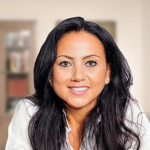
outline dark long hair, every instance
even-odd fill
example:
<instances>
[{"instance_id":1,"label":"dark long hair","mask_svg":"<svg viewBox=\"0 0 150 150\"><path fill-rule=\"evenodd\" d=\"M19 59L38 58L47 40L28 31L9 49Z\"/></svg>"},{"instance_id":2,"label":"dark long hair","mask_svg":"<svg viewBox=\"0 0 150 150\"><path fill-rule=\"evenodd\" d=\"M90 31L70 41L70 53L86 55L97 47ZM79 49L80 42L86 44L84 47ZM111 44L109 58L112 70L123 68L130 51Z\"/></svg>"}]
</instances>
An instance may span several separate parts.
<instances>
[{"instance_id":1,"label":"dark long hair","mask_svg":"<svg viewBox=\"0 0 150 150\"><path fill-rule=\"evenodd\" d=\"M48 80L50 75L53 73L53 66L56 58L57 50L57 44L60 39L65 34L72 31L78 32L82 30L92 34L98 38L104 45L107 64L109 64L111 68L111 72L110 83L106 85L103 90L99 95L95 106L89 113L85 118L82 133L82 138L88 131L89 135L89 140L91 135L95 137L95 148L98 150L125 150L131 147L133 142L136 143L135 146L137 150L139 150L140 144L140 140L138 134L130 129L125 123L126 119L126 112L129 105L130 101L133 101L129 89L132 84L132 78L130 69L127 62L125 58L115 43L113 39L109 33L102 27L94 23L87 21L80 17L75 17L63 21L58 25L50 32L39 53L35 63L34 72L34 78L35 94L30 98L38 108L37 112L35 114L32 118L29 124L29 136L30 140L33 150L60 150L65 141L66 137L66 120L64 112L65 107L62 100L57 96L50 85ZM100 117L100 120L97 124L97 122ZM131 119L130 123L133 123ZM83 142L84 147L86 147Z\"/></svg>"}]
</instances>

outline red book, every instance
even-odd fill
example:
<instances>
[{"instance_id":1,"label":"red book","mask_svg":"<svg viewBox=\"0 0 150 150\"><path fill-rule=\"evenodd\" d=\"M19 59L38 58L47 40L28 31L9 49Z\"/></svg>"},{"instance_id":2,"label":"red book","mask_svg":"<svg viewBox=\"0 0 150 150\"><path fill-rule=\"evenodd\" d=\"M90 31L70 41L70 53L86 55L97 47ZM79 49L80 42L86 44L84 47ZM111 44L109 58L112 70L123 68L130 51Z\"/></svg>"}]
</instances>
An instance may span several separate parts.
<instances>
[{"instance_id":1,"label":"red book","mask_svg":"<svg viewBox=\"0 0 150 150\"><path fill-rule=\"evenodd\" d=\"M10 78L12 79L8 79L8 96L11 97L20 97L18 96L22 97L20 96L26 96L28 93L28 80L25 78L16 78L18 79L14 78Z\"/></svg>"}]
</instances>

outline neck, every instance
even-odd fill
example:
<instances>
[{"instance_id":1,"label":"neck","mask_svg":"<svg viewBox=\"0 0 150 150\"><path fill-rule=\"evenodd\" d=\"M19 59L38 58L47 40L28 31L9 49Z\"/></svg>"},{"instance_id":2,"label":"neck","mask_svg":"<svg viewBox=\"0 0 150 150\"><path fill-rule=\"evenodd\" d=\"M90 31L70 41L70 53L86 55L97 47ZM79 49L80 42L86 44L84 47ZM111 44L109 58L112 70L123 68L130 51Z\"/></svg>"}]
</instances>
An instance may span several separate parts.
<instances>
[{"instance_id":1,"label":"neck","mask_svg":"<svg viewBox=\"0 0 150 150\"><path fill-rule=\"evenodd\" d=\"M71 108L66 106L67 110L67 119L69 124L71 128L71 129L78 130L82 128L83 123L86 116L90 110L81 109Z\"/></svg>"}]
</instances>

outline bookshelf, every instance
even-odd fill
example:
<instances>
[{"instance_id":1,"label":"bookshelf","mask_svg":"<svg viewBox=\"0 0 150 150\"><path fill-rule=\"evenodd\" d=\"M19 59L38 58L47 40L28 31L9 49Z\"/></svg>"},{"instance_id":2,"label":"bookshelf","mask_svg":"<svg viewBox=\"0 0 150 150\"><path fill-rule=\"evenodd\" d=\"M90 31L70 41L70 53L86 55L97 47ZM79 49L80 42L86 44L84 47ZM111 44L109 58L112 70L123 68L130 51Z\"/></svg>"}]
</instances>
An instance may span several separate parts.
<instances>
[{"instance_id":1,"label":"bookshelf","mask_svg":"<svg viewBox=\"0 0 150 150\"><path fill-rule=\"evenodd\" d=\"M35 22L33 21L0 21L0 92L0 145L0 150L4 150L5 144L7 137L7 128L13 114L15 106L20 99L25 96L28 95L32 94L34 92L33 83L33 65L35 60L34 49L34 32Z\"/></svg>"}]
</instances>

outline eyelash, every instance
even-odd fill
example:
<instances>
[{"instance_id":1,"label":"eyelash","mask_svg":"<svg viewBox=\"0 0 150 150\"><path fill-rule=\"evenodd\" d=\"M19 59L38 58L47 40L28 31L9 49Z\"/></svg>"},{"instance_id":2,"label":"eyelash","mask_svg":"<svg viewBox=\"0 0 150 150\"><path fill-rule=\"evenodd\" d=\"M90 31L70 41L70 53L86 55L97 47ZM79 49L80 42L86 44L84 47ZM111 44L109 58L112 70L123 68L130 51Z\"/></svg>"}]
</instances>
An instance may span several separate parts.
<instances>
[{"instance_id":1,"label":"eyelash","mask_svg":"<svg viewBox=\"0 0 150 150\"><path fill-rule=\"evenodd\" d=\"M91 67L93 67L97 65L97 62L95 61L88 61L87 63L86 61L86 66ZM89 65L90 63L93 65ZM88 64L88 65L87 65L87 64Z\"/></svg>"},{"instance_id":2,"label":"eyelash","mask_svg":"<svg viewBox=\"0 0 150 150\"><path fill-rule=\"evenodd\" d=\"M64 61L59 64L59 65L63 67L67 67L72 65L68 62L66 61L65 61ZM67 64L67 65L66 66L66 64ZM69 64L69 65L68 66L68 64Z\"/></svg>"},{"instance_id":3,"label":"eyelash","mask_svg":"<svg viewBox=\"0 0 150 150\"><path fill-rule=\"evenodd\" d=\"M89 61L84 64L88 67L93 67L97 65L97 62L95 61ZM63 67L67 67L71 66L71 63L67 62L68 61L64 61L59 64L59 65Z\"/></svg>"}]
</instances>

